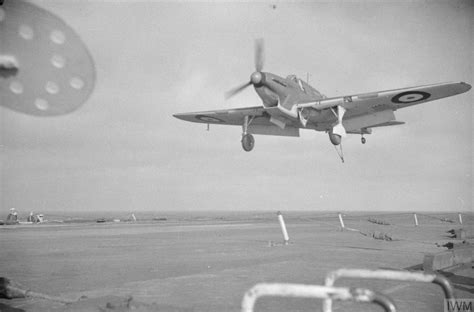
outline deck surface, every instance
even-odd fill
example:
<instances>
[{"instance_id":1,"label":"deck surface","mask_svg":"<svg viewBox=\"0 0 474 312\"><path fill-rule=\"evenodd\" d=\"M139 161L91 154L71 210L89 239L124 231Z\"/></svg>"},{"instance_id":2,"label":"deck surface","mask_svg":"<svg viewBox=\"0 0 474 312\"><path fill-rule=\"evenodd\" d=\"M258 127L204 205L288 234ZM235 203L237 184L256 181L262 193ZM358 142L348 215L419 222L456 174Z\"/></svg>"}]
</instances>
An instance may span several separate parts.
<instances>
[{"instance_id":1,"label":"deck surface","mask_svg":"<svg viewBox=\"0 0 474 312\"><path fill-rule=\"evenodd\" d=\"M456 240L448 238L446 230L460 228L459 224L442 222L436 219L419 217L421 225L415 228L412 218L408 215L377 217L389 221L391 225L379 225L368 222L364 216L346 218L345 226L370 234L375 231L389 233L394 241L377 240L354 231L340 231L337 215L326 217L308 214L301 215L288 213L285 216L291 243L286 246L282 244L282 236L276 215L260 217L255 214L248 218L176 221L112 223L49 224L0 227L0 265L3 275L32 290L55 296L72 299L83 297L79 302L68 305L37 299L0 300L0 311L107 311L106 306L119 306L132 295L134 303L144 311L239 311L244 292L257 283L272 282L322 284L327 273L340 268L393 269L416 269L422 262L425 253L447 250L436 245ZM443 292L437 285L429 284L366 280L340 279L335 286L363 287L385 293L395 301L399 311L443 311ZM314 299L297 299L263 298L257 302L256 311L321 311L321 301ZM457 298L474 298L474 274L471 268L445 274L453 281ZM380 307L346 302L338 302L334 304L334 311L380 311Z\"/></svg>"}]
</instances>

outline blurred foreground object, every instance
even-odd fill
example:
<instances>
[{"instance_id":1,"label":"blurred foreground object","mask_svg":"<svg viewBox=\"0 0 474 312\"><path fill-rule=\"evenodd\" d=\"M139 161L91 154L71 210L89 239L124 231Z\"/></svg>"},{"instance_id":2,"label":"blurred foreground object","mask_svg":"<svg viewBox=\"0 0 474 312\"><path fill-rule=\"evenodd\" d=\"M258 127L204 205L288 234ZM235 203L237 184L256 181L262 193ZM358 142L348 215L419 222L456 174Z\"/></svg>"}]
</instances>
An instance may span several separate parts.
<instances>
[{"instance_id":1,"label":"blurred foreground object","mask_svg":"<svg viewBox=\"0 0 474 312\"><path fill-rule=\"evenodd\" d=\"M31 291L25 288L21 285L12 281L8 278L0 277L0 298L12 299L19 298L36 298L54 301L64 303L71 303L79 301L77 300L69 300L57 297L47 295Z\"/></svg>"},{"instance_id":2,"label":"blurred foreground object","mask_svg":"<svg viewBox=\"0 0 474 312\"><path fill-rule=\"evenodd\" d=\"M93 90L95 82L95 68L92 58L85 45L71 27L54 14L32 4L19 0L6 0L0 9L0 105L22 113L39 116L52 116L70 113L80 107L88 98Z\"/></svg>"}]
</instances>

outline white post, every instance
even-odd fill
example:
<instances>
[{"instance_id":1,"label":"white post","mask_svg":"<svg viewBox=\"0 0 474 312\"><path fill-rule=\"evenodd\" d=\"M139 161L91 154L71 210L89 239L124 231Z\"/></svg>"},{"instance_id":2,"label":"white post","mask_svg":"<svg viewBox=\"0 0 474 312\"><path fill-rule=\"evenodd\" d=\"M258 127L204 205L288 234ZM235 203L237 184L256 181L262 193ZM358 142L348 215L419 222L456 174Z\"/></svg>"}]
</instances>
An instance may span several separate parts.
<instances>
[{"instance_id":1,"label":"white post","mask_svg":"<svg viewBox=\"0 0 474 312\"><path fill-rule=\"evenodd\" d=\"M415 212L414 215L415 226L418 226L419 225L418 222L417 216Z\"/></svg>"},{"instance_id":2,"label":"white post","mask_svg":"<svg viewBox=\"0 0 474 312\"><path fill-rule=\"evenodd\" d=\"M279 222L280 224L284 239L284 242L286 246L289 242L289 238L285 223L282 215L280 211L277 212Z\"/></svg>"},{"instance_id":3,"label":"white post","mask_svg":"<svg viewBox=\"0 0 474 312\"><path fill-rule=\"evenodd\" d=\"M342 218L342 214L340 212L338 215L342 230L344 230L345 226Z\"/></svg>"},{"instance_id":4,"label":"white post","mask_svg":"<svg viewBox=\"0 0 474 312\"><path fill-rule=\"evenodd\" d=\"M459 223L462 224L463 223L462 220L462 215L460 212L458 215L459 219Z\"/></svg>"},{"instance_id":5,"label":"white post","mask_svg":"<svg viewBox=\"0 0 474 312\"><path fill-rule=\"evenodd\" d=\"M134 222L135 221L136 223L137 220L133 212L131 215L131 216Z\"/></svg>"}]
</instances>

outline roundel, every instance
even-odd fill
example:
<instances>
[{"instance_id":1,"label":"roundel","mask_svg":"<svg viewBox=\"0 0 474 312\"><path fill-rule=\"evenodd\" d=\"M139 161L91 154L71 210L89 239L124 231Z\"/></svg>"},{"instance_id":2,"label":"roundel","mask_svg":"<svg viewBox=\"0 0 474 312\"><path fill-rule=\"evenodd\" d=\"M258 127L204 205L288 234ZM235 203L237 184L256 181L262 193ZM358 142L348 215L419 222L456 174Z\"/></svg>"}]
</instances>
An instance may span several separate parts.
<instances>
[{"instance_id":1,"label":"roundel","mask_svg":"<svg viewBox=\"0 0 474 312\"><path fill-rule=\"evenodd\" d=\"M410 103L424 100L428 99L431 95L430 93L419 91L406 91L408 92L404 92L400 93L392 98L392 102L397 103L403 104L406 103Z\"/></svg>"},{"instance_id":2,"label":"roundel","mask_svg":"<svg viewBox=\"0 0 474 312\"><path fill-rule=\"evenodd\" d=\"M223 123L224 121L220 119L214 117L203 115L196 115L195 118L201 121L212 123Z\"/></svg>"}]
</instances>

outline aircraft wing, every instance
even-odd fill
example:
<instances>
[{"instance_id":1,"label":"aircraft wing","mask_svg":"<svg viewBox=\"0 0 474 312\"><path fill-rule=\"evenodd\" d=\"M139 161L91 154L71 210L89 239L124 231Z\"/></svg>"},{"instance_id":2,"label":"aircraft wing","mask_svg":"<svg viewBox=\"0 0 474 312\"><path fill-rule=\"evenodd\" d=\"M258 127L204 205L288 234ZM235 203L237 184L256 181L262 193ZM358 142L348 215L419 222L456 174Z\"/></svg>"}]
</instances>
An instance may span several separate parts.
<instances>
[{"instance_id":1,"label":"aircraft wing","mask_svg":"<svg viewBox=\"0 0 474 312\"><path fill-rule=\"evenodd\" d=\"M346 117L371 113L390 109L394 110L435 100L456 95L462 93L466 92L472 88L469 84L462 82L450 82L421 86L382 91L339 97L329 98L311 103L299 104L298 107L303 108L310 107L317 110L322 110L338 106L343 106L347 111Z\"/></svg>"},{"instance_id":2,"label":"aircraft wing","mask_svg":"<svg viewBox=\"0 0 474 312\"><path fill-rule=\"evenodd\" d=\"M422 86L367 93L362 94L322 99L314 102L297 104L296 106L300 112L300 119L305 114L307 119L303 122L279 112L277 108L265 108L261 106L241 108L173 114L176 118L191 122L210 124L235 125L242 126L246 116L252 119L248 128L249 133L288 136L299 136L299 128L311 128L321 131L330 129L338 119L330 110L342 105L346 110L343 122L345 128L348 133L362 133L367 128L397 125L402 123L395 121L394 113L397 109L419 104L466 92L472 87L468 84L463 82L455 83L451 82ZM272 116L278 112L277 118L285 120L285 128L278 127L275 122L271 122Z\"/></svg>"},{"instance_id":3,"label":"aircraft wing","mask_svg":"<svg viewBox=\"0 0 474 312\"><path fill-rule=\"evenodd\" d=\"M345 109L343 124L348 133L360 133L365 128L395 125L395 117L394 112L398 109L431 101L447 97L466 92L472 87L468 84L463 82L454 83L450 82L437 84L398 89L345 96L324 99L309 103L296 104L301 113L299 114L308 117L306 121L319 122L320 130L331 128L337 120L336 116L330 110L334 111L339 105ZM311 116L325 116L321 119L317 120L312 119Z\"/></svg>"},{"instance_id":4,"label":"aircraft wing","mask_svg":"<svg viewBox=\"0 0 474 312\"><path fill-rule=\"evenodd\" d=\"M245 116L255 116L255 122L262 123L262 122L270 124L267 120L269 118L258 118L266 116L265 115L264 107L260 106L258 107L238 108L234 109L230 109L207 111L174 114L173 116L186 121L199 123L210 124L241 125L243 124Z\"/></svg>"},{"instance_id":5,"label":"aircraft wing","mask_svg":"<svg viewBox=\"0 0 474 312\"><path fill-rule=\"evenodd\" d=\"M349 131L347 131L347 133L352 134L371 134L372 132L372 128L380 127L384 127L391 126L401 125L405 124L405 122L397 121L393 120L395 121L389 121L378 124L374 124L369 126L365 126L364 128L360 128L352 129Z\"/></svg>"},{"instance_id":6,"label":"aircraft wing","mask_svg":"<svg viewBox=\"0 0 474 312\"><path fill-rule=\"evenodd\" d=\"M241 126L244 124L244 118L247 116L252 119L248 127L248 133L264 135L291 136L299 136L299 130L302 126L295 119L284 119L287 123L284 128L280 128L270 121L271 117L264 107L260 106L253 107L230 109L184 113L175 114L172 116L186 121L199 123L210 124L232 125Z\"/></svg>"}]
</instances>

